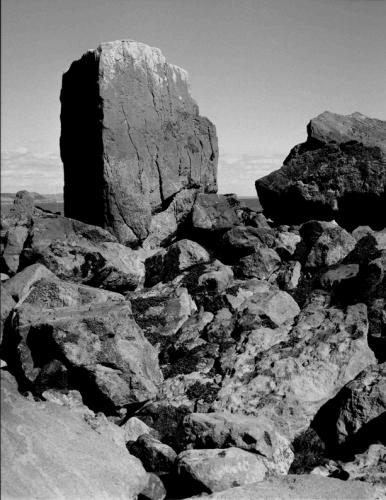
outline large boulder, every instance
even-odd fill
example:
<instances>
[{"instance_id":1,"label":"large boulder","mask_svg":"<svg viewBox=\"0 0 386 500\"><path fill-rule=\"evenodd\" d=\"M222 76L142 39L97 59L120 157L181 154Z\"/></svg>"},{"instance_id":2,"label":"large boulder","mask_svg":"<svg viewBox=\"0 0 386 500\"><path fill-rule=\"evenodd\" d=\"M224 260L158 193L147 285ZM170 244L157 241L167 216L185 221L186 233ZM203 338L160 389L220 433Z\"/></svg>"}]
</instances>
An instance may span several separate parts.
<instances>
[{"instance_id":1,"label":"large boulder","mask_svg":"<svg viewBox=\"0 0 386 500\"><path fill-rule=\"evenodd\" d=\"M286 159L282 168L256 181L256 189L266 215L281 223L296 224L312 219L335 220L344 227L351 228L361 225L369 225L375 228L383 228L386 224L386 122L369 118L359 113L344 116L328 112L325 112L310 121L307 127L307 141L294 147Z\"/></svg>"},{"instance_id":2,"label":"large boulder","mask_svg":"<svg viewBox=\"0 0 386 500\"><path fill-rule=\"evenodd\" d=\"M133 318L130 303L126 302L121 295L89 287L63 282L57 279L42 279L34 284L29 292L19 304L13 319L20 365L25 378L31 386L40 391L57 379L51 372L67 374L70 386L80 390L83 394L87 403L96 408L111 412L117 407L122 407L130 403L146 400L155 396L162 376L158 366L157 352L145 338L142 331ZM49 381L45 382L49 373Z\"/></svg>"},{"instance_id":3,"label":"large boulder","mask_svg":"<svg viewBox=\"0 0 386 500\"><path fill-rule=\"evenodd\" d=\"M119 445L87 424L83 414L52 402L35 402L22 397L17 391L16 384L9 375L2 373L1 388L2 393L1 404L1 496L5 498L61 498L70 500L76 498L94 498L135 499L147 483L147 474L139 460L128 453L123 444Z\"/></svg>"},{"instance_id":4,"label":"large boulder","mask_svg":"<svg viewBox=\"0 0 386 500\"><path fill-rule=\"evenodd\" d=\"M64 190L65 215L88 223L102 226L112 231L122 243L136 244L149 236L152 214L165 210L176 194L184 188L198 189L208 193L217 191L217 168L218 152L215 126L207 119L200 116L198 106L189 93L187 72L167 62L160 50L132 40L121 40L102 44L95 50L88 51L64 73L61 94L61 155L64 166L65 185ZM87 203L83 202L87 192Z\"/></svg>"}]
</instances>

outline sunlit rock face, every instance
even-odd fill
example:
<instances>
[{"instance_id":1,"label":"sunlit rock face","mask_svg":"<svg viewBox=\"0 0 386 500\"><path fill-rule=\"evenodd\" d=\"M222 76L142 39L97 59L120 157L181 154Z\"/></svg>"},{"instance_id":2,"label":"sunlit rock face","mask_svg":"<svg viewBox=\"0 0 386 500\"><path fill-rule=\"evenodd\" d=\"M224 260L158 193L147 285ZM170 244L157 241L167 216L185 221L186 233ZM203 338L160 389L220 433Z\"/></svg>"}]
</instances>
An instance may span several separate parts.
<instances>
[{"instance_id":1,"label":"sunlit rock face","mask_svg":"<svg viewBox=\"0 0 386 500\"><path fill-rule=\"evenodd\" d=\"M375 229L386 227L386 122L355 113L346 116L325 112L310 121L307 127L307 141L294 147L285 160L282 168L256 181L256 189L266 215L280 223L297 224L313 219L324 220L335 220L342 226L351 230L360 225L369 225Z\"/></svg>"},{"instance_id":2,"label":"sunlit rock face","mask_svg":"<svg viewBox=\"0 0 386 500\"><path fill-rule=\"evenodd\" d=\"M200 116L198 106L189 93L187 72L167 62L160 50L135 41L124 40L101 44L96 50L91 50L75 61L64 75L61 94L61 151L65 178L64 199L66 216L105 227L115 234L122 243L138 244L148 237L152 215L164 211L182 189L216 193L218 149L215 126L206 118Z\"/></svg>"}]
</instances>

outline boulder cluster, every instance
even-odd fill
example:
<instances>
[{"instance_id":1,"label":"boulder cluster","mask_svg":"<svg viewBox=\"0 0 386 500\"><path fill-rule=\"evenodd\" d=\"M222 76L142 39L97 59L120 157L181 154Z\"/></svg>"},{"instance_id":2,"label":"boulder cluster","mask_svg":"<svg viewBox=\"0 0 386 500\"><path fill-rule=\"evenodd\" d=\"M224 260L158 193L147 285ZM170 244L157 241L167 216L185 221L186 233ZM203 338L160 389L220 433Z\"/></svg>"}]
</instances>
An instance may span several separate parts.
<instances>
[{"instance_id":1,"label":"boulder cluster","mask_svg":"<svg viewBox=\"0 0 386 500\"><path fill-rule=\"evenodd\" d=\"M232 195L216 195L218 144L213 124L201 116L188 91L186 72L166 62L160 51L132 41L106 43L77 60L63 77L61 146L65 173L65 216L38 209L28 192L18 192L11 211L1 219L2 492L6 498L88 498L161 500L165 498L262 499L386 499L386 334L385 123L356 114L345 117L325 113L309 123L307 142L293 149L282 169L256 182L261 204L253 211ZM350 200L361 200L360 206L349 210Z\"/></svg>"}]
</instances>

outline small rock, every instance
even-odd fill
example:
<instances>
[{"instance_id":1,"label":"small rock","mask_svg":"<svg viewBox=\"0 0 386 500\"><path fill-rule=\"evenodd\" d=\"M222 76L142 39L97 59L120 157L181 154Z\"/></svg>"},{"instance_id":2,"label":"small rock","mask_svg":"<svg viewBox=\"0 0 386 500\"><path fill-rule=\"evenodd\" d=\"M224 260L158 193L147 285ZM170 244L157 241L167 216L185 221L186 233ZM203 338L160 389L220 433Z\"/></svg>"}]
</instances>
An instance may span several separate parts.
<instances>
[{"instance_id":1,"label":"small rock","mask_svg":"<svg viewBox=\"0 0 386 500\"><path fill-rule=\"evenodd\" d=\"M148 426L142 421L136 417L130 417L125 423L122 427L124 431L125 441L126 443L130 441L135 441L142 435L147 434L152 435L155 431Z\"/></svg>"}]
</instances>

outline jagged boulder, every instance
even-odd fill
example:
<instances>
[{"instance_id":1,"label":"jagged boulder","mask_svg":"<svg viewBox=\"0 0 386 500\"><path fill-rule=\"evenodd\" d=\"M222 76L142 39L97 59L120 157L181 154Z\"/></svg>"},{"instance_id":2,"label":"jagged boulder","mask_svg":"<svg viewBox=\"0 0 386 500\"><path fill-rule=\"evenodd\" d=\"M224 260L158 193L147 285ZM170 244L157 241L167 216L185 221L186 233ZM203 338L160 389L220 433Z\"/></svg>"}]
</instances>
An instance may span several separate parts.
<instances>
[{"instance_id":1,"label":"jagged boulder","mask_svg":"<svg viewBox=\"0 0 386 500\"><path fill-rule=\"evenodd\" d=\"M186 484L187 490L191 491L195 489L199 491L209 492L222 491L232 487L262 481L265 477L267 470L261 458L257 455L234 447L224 449L212 449L190 450L184 451L178 456L177 463L177 469L182 481Z\"/></svg>"},{"instance_id":2,"label":"jagged boulder","mask_svg":"<svg viewBox=\"0 0 386 500\"><path fill-rule=\"evenodd\" d=\"M129 403L146 400L156 395L158 384L163 380L158 365L157 352L148 342L133 318L130 304L119 294L84 286L63 282L57 279L42 279L33 285L22 301L18 303L13 322L19 362L25 380L36 390L42 390L42 376L46 381L46 385L50 386L50 380L57 380L52 372L68 372L69 387L78 388L94 407L110 412Z\"/></svg>"},{"instance_id":3,"label":"jagged boulder","mask_svg":"<svg viewBox=\"0 0 386 500\"><path fill-rule=\"evenodd\" d=\"M296 224L312 219L335 220L344 227L352 229L360 225L369 225L374 228L383 228L386 224L386 122L355 113L346 116L325 112L310 121L307 127L307 141L294 147L286 159L282 168L256 181L256 189L266 215L281 223Z\"/></svg>"},{"instance_id":4,"label":"jagged boulder","mask_svg":"<svg viewBox=\"0 0 386 500\"><path fill-rule=\"evenodd\" d=\"M61 96L61 155L64 166L65 185L64 190L65 215L88 223L102 226L112 231L122 243L135 244L146 239L150 231L152 215L164 210L182 189L189 188L210 193L217 191L217 169L218 151L215 127L208 119L200 116L198 106L189 94L187 73L182 69L167 62L160 50L132 40L121 40L102 44L95 50L91 50L74 62L63 77ZM87 203L83 202L87 192Z\"/></svg>"}]
</instances>

